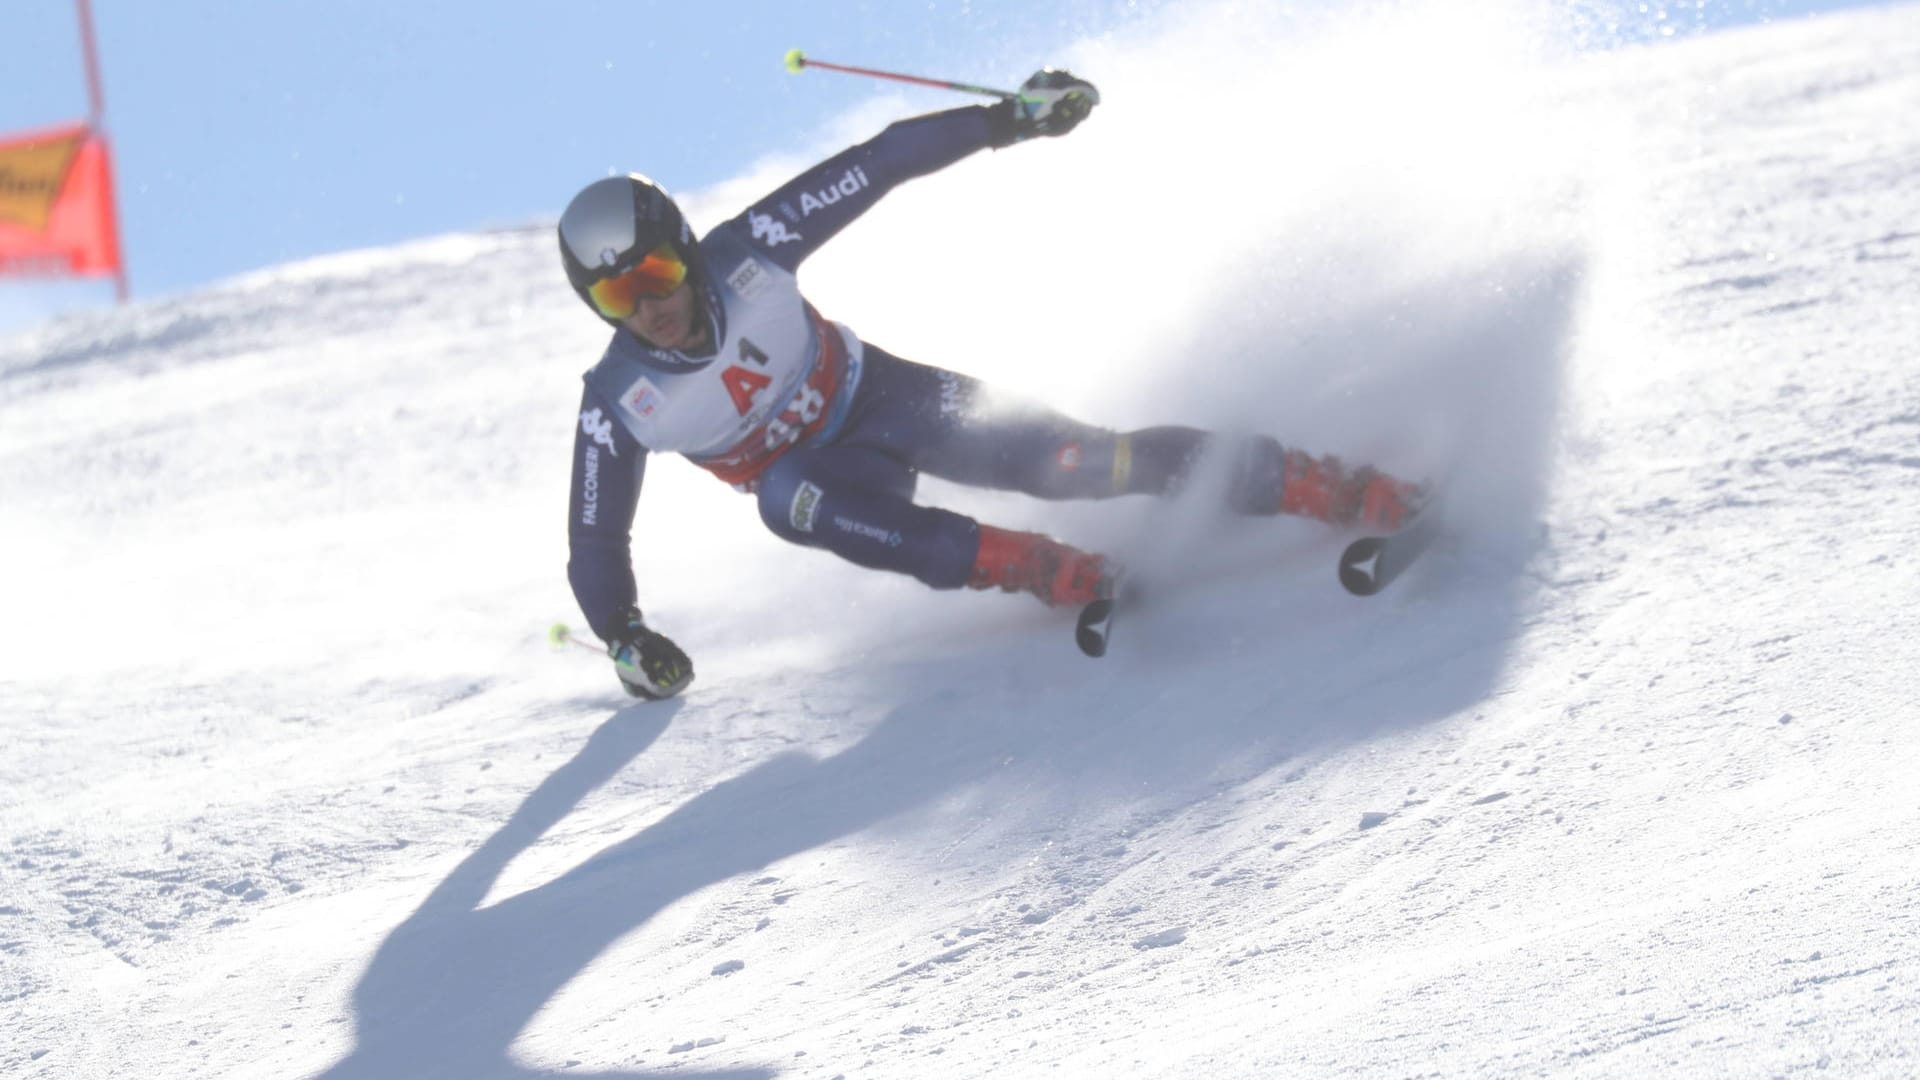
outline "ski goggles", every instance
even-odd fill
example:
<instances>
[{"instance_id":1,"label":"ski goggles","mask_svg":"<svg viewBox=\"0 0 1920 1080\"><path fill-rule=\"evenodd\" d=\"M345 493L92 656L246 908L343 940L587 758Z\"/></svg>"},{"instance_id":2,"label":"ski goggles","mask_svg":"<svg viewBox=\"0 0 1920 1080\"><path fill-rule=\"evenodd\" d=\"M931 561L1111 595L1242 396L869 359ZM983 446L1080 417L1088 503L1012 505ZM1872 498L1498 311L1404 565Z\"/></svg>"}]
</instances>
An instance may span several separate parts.
<instances>
[{"instance_id":1,"label":"ski goggles","mask_svg":"<svg viewBox=\"0 0 1920 1080\"><path fill-rule=\"evenodd\" d=\"M605 317L618 321L632 316L638 309L641 300L647 298L664 298L679 288L687 276L688 267L671 243L662 243L631 267L612 276L594 282L587 288L588 295L595 308Z\"/></svg>"}]
</instances>

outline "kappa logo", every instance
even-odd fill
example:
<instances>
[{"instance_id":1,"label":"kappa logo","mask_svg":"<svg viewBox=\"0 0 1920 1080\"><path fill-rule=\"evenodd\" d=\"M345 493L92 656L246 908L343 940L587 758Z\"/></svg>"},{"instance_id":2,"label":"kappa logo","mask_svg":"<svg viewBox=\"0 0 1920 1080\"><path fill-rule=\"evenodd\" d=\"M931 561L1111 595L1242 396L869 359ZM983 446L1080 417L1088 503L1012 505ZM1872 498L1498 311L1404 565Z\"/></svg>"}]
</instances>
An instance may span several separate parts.
<instances>
[{"instance_id":1,"label":"kappa logo","mask_svg":"<svg viewBox=\"0 0 1920 1080\"><path fill-rule=\"evenodd\" d=\"M802 235L789 229L785 223L778 220L769 214L750 212L749 217L753 238L771 247L802 240Z\"/></svg>"},{"instance_id":2,"label":"kappa logo","mask_svg":"<svg viewBox=\"0 0 1920 1080\"><path fill-rule=\"evenodd\" d=\"M856 166L849 170L835 183L815 193L802 193L800 200L801 217L809 216L814 212L825 208L870 186L869 180L861 167Z\"/></svg>"},{"instance_id":3,"label":"kappa logo","mask_svg":"<svg viewBox=\"0 0 1920 1080\"><path fill-rule=\"evenodd\" d=\"M800 532L813 533L823 491L809 482L802 482L795 494L790 507L790 523Z\"/></svg>"},{"instance_id":4,"label":"kappa logo","mask_svg":"<svg viewBox=\"0 0 1920 1080\"><path fill-rule=\"evenodd\" d=\"M591 438L596 445L604 446L612 456L618 457L612 436L612 420L605 418L601 409L595 408L581 414L581 431Z\"/></svg>"}]
</instances>

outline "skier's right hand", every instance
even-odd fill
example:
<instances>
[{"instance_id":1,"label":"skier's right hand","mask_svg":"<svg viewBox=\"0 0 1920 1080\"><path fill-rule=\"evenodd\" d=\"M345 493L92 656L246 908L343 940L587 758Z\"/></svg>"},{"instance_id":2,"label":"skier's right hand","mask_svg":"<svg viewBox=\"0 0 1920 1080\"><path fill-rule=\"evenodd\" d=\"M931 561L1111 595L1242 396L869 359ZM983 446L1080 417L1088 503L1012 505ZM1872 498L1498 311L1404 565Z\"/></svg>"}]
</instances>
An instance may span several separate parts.
<instances>
[{"instance_id":1,"label":"skier's right hand","mask_svg":"<svg viewBox=\"0 0 1920 1080\"><path fill-rule=\"evenodd\" d=\"M1022 84L1019 95L992 107L1005 113L1000 122L1006 127L1010 140L1016 142L1037 136L1060 136L1068 133L1087 117L1100 100L1098 90L1091 84L1067 71L1048 68L1037 72Z\"/></svg>"},{"instance_id":2,"label":"skier's right hand","mask_svg":"<svg viewBox=\"0 0 1920 1080\"><path fill-rule=\"evenodd\" d=\"M626 628L608 644L608 651L622 685L630 695L651 700L661 700L677 695L689 685L695 673L687 655L670 639L646 626L638 609L632 609L628 615Z\"/></svg>"}]
</instances>

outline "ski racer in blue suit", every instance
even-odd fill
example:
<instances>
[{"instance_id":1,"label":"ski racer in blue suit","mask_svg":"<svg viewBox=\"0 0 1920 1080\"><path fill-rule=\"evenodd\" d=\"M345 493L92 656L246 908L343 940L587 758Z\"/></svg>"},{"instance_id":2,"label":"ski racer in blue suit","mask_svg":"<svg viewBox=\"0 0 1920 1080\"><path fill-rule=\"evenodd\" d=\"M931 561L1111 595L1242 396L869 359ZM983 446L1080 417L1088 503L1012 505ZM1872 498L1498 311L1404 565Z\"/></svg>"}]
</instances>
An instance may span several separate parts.
<instances>
[{"instance_id":1,"label":"ski racer in blue suit","mask_svg":"<svg viewBox=\"0 0 1920 1080\"><path fill-rule=\"evenodd\" d=\"M638 174L596 181L573 198L557 225L563 263L576 293L615 331L602 359L586 375L574 446L569 519L569 581L592 630L606 642L621 682L635 697L664 698L681 692L694 676L688 656L641 617L630 538L649 453L676 452L755 498L765 526L792 543L821 548L862 566L905 573L936 589L969 587L1031 592L1050 605L1079 605L1110 593L1114 570L1107 560L1042 535L994 528L953 512L912 501L919 473L1053 500L1172 492L1214 437L1184 426L1115 433L1036 407L1007 412L981 409L987 389L971 377L898 358L824 317L801 294L794 275L803 261L901 182L932 173L978 151L1071 132L1100 100L1094 86L1064 71L1043 70L1024 83L1020 97L907 119L803 172L697 240L666 191ZM1229 504L1243 514L1299 513L1342 525L1393 528L1409 513L1419 489L1368 468L1357 470L1258 437L1236 444Z\"/></svg>"}]
</instances>

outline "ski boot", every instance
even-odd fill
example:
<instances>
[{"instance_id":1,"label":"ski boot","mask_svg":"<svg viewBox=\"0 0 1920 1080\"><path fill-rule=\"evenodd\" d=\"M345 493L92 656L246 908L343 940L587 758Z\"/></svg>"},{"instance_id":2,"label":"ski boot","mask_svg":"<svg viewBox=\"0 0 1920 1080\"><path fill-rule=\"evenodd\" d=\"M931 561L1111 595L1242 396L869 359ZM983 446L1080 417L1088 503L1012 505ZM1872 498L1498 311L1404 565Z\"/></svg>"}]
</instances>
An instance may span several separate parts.
<instances>
[{"instance_id":1,"label":"ski boot","mask_svg":"<svg viewBox=\"0 0 1920 1080\"><path fill-rule=\"evenodd\" d=\"M1337 456L1315 457L1300 450L1285 451L1279 512L1314 518L1337 526L1357 528L1370 532L1391 533L1405 526L1423 506L1428 495L1424 487L1396 479L1369 466L1348 471Z\"/></svg>"},{"instance_id":2,"label":"ski boot","mask_svg":"<svg viewBox=\"0 0 1920 1080\"><path fill-rule=\"evenodd\" d=\"M1117 568L1101 555L1084 552L1041 534L1011 531L979 525L980 545L968 587L978 589L998 588L1007 592L1029 592L1051 607L1084 605L1112 595Z\"/></svg>"}]
</instances>

